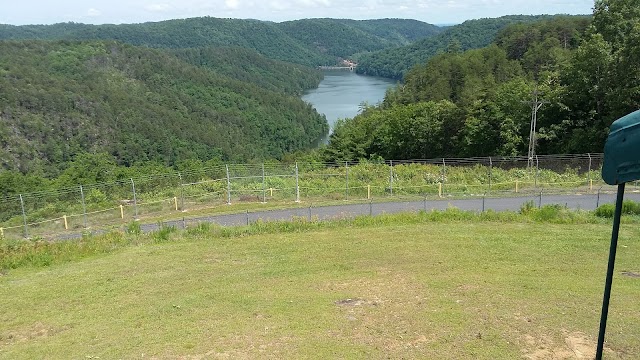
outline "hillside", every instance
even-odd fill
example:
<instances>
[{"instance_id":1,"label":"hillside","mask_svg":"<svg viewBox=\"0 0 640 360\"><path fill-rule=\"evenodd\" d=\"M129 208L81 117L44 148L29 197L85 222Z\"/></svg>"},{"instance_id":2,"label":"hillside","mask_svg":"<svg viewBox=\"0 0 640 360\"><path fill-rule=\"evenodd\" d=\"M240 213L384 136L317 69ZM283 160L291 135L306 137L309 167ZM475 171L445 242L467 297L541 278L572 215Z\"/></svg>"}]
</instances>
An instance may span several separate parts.
<instances>
[{"instance_id":1,"label":"hillside","mask_svg":"<svg viewBox=\"0 0 640 360\"><path fill-rule=\"evenodd\" d=\"M295 97L265 89L186 62L164 51L132 46L114 42L84 42L2 41L0 45L0 151L1 168L55 175L62 165L83 152L106 152L114 156L119 164L128 165L149 161L171 165L186 159L208 160L216 157L235 161L262 158L277 158L288 152L310 147L328 128L326 121L312 107Z\"/></svg>"},{"instance_id":2,"label":"hillside","mask_svg":"<svg viewBox=\"0 0 640 360\"><path fill-rule=\"evenodd\" d=\"M375 51L390 47L405 45L416 40L437 34L442 30L436 26L413 20L386 19L374 20L318 19L306 19L281 23L277 25L290 36L296 39L309 48L324 54L345 58L357 53Z\"/></svg>"},{"instance_id":3,"label":"hillside","mask_svg":"<svg viewBox=\"0 0 640 360\"><path fill-rule=\"evenodd\" d=\"M445 28L442 32L434 36L425 38L403 47L386 49L359 57L357 72L363 74L392 78L400 80L408 70L417 64L424 64L430 58L439 53L450 51L463 51L487 46L493 41L498 32L509 24L537 21L551 17L547 15L533 16L512 15L498 18L492 18L466 21L461 24Z\"/></svg>"},{"instance_id":4,"label":"hillside","mask_svg":"<svg viewBox=\"0 0 640 360\"><path fill-rule=\"evenodd\" d=\"M116 40L135 45L142 45L155 48L167 48L178 49L208 47L240 47L254 50L268 58L310 66L329 65L336 63L338 57L346 57L355 53L377 50L392 46L400 46L416 39L435 34L440 29L432 25L413 20L390 19L363 21L322 19L312 19L281 23L266 22L266 21L203 17L136 24L108 25L92 25L72 23L65 23L50 25L30 25L22 26L0 25L0 40L6 39L21 40L28 39L51 40Z\"/></svg>"},{"instance_id":5,"label":"hillside","mask_svg":"<svg viewBox=\"0 0 640 360\"><path fill-rule=\"evenodd\" d=\"M241 81L254 84L267 90L298 96L305 90L317 87L322 79L322 73L304 66L270 59L253 50L239 47L201 47L203 48L176 49L171 52L192 65L204 67L220 75L226 76Z\"/></svg>"},{"instance_id":6,"label":"hillside","mask_svg":"<svg viewBox=\"0 0 640 360\"><path fill-rule=\"evenodd\" d=\"M338 122L334 127L328 146L322 150L326 161L342 161L354 159L416 159L450 157L503 156L525 155L529 152L533 94L543 103L537 113L536 133L533 138L536 154L601 153L612 122L640 108L640 58L631 54L640 54L640 36L634 29L640 28L640 9L627 2L610 7L603 4L596 9L593 17L577 16L556 16L542 21L512 24L500 31L493 43L486 47L464 51L450 51L435 55L424 64L416 65L406 74L402 85L387 92L382 105L366 107L357 117Z\"/></svg>"}]
</instances>

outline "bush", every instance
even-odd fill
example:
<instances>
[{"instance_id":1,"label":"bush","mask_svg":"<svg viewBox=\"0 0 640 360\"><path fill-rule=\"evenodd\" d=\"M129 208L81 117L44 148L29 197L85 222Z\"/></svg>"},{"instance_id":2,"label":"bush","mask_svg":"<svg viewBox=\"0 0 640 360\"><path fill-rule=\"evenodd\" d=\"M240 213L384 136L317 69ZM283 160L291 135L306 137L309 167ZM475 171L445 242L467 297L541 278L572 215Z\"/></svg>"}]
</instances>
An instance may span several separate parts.
<instances>
[{"instance_id":1,"label":"bush","mask_svg":"<svg viewBox=\"0 0 640 360\"><path fill-rule=\"evenodd\" d=\"M640 203L635 202L631 200L624 200L622 207L622 214L627 215L640 215ZM594 212L595 216L606 218L613 218L615 211L615 204L603 204L597 208Z\"/></svg>"}]
</instances>

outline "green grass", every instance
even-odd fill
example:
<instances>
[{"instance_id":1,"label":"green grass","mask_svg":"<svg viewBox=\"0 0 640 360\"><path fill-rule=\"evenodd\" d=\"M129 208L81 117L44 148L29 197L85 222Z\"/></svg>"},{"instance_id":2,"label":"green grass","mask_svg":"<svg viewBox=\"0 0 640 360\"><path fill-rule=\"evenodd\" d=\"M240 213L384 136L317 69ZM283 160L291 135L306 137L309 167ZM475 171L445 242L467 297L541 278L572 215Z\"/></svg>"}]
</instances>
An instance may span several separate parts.
<instances>
[{"instance_id":1,"label":"green grass","mask_svg":"<svg viewBox=\"0 0 640 360\"><path fill-rule=\"evenodd\" d=\"M610 222L582 212L564 224L549 222L546 213L539 219L514 213L477 215L454 210L445 212L394 215L323 223L300 220L289 223L259 223L249 227L225 228L204 224L180 233L166 228L155 234L112 234L71 243L95 249L69 258L52 258L51 264L25 263L0 275L0 359L61 358L239 358L460 359L575 358L581 352L592 358L595 347L611 227ZM634 359L640 351L640 311L637 306L640 279L622 275L622 271L640 273L637 220L622 225L607 333L607 359Z\"/></svg>"}]
</instances>

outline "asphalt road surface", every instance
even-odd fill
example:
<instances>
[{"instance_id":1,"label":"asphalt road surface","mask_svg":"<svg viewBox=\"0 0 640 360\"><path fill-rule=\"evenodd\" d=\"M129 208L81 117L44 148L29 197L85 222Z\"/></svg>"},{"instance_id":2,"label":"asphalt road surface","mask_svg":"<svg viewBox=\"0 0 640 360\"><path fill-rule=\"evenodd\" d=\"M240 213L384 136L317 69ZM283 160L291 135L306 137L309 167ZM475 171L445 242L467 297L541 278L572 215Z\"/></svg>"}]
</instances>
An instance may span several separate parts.
<instances>
[{"instance_id":1,"label":"asphalt road surface","mask_svg":"<svg viewBox=\"0 0 640 360\"><path fill-rule=\"evenodd\" d=\"M166 221L164 225L185 228L203 222L215 223L224 226L246 225L258 220L267 221L283 221L290 220L296 217L304 217L310 219L326 220L342 218L351 218L356 216L367 215L392 214L390 213L442 210L452 207L469 211L484 211L490 209L496 211L517 211L527 202L532 201L535 206L542 206L550 204L558 204L573 209L593 210L600 205L607 203L615 203L616 195L608 193L596 194L585 194L559 195L541 194L513 197L479 197L468 199L443 199L433 200L386 202L303 207L279 210L272 210L208 216L170 221ZM640 202L640 193L626 192L624 198ZM158 224L143 224L141 229L145 232L153 231L158 229Z\"/></svg>"}]
</instances>

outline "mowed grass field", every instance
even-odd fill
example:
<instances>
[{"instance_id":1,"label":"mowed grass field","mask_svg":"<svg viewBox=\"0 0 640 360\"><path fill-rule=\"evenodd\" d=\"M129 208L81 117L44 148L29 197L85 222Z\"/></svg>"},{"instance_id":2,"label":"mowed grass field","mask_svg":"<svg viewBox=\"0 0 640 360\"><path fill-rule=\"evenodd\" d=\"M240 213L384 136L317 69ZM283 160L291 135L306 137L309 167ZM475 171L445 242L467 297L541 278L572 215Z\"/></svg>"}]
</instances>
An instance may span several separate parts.
<instances>
[{"instance_id":1,"label":"mowed grass field","mask_svg":"<svg viewBox=\"0 0 640 360\"><path fill-rule=\"evenodd\" d=\"M173 233L169 242L128 246L108 253L42 267L19 267L0 275L0 359L14 359L350 359L591 359L595 351L611 230L609 223L557 224L526 221L446 221L407 223L390 221L372 225L332 227L289 233L220 237L199 234ZM640 278L633 276L640 273L640 227L636 224L622 224L609 316L605 359L636 359L640 357Z\"/></svg>"}]
</instances>

